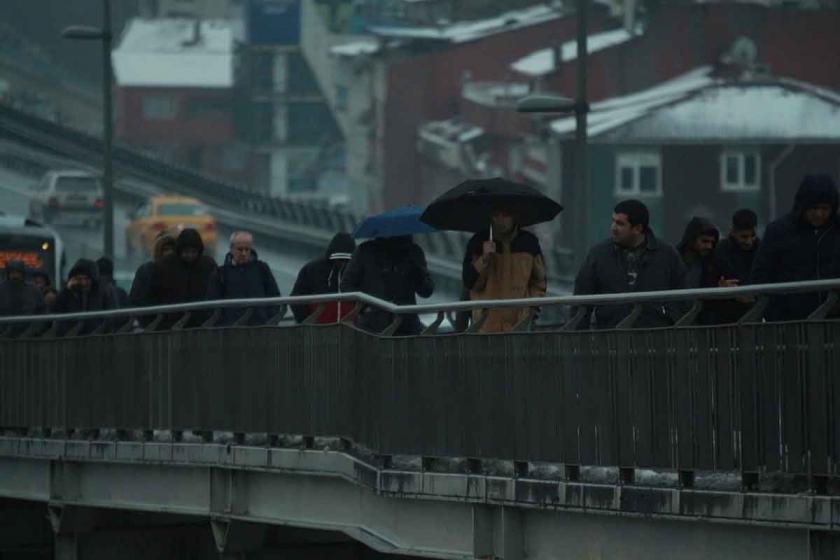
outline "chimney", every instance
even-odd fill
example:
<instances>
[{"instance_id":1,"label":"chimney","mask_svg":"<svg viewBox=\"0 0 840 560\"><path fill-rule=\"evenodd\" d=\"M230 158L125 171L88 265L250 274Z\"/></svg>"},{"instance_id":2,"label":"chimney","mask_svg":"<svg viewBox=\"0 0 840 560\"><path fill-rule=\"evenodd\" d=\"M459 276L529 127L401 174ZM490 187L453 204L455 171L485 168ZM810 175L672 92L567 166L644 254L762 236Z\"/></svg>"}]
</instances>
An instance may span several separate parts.
<instances>
[{"instance_id":1,"label":"chimney","mask_svg":"<svg viewBox=\"0 0 840 560\"><path fill-rule=\"evenodd\" d=\"M202 39L201 30L201 20L197 18L193 22L191 31L191 35L189 39L185 40L182 44L184 46L194 46L200 44Z\"/></svg>"}]
</instances>

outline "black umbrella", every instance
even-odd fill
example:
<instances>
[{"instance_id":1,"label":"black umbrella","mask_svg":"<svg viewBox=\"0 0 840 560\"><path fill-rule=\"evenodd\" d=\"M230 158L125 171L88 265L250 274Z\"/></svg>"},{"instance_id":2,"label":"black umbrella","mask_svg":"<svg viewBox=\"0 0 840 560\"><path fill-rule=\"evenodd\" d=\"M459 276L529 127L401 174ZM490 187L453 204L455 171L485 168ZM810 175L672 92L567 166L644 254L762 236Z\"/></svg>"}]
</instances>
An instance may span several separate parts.
<instances>
[{"instance_id":1,"label":"black umbrella","mask_svg":"<svg viewBox=\"0 0 840 560\"><path fill-rule=\"evenodd\" d=\"M516 218L518 226L527 226L552 220L563 209L561 205L534 188L502 178L467 180L440 196L429 205L421 216L420 220L438 229L475 232L489 228L493 212L500 209L510 211Z\"/></svg>"}]
</instances>

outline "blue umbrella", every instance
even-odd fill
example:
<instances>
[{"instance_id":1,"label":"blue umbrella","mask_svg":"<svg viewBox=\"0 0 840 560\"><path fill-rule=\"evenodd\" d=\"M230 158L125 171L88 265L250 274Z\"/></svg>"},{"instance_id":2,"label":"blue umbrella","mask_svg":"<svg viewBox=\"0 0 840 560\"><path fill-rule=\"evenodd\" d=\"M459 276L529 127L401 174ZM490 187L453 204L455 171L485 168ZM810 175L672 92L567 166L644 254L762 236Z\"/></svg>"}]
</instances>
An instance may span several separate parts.
<instances>
[{"instance_id":1,"label":"blue umbrella","mask_svg":"<svg viewBox=\"0 0 840 560\"><path fill-rule=\"evenodd\" d=\"M420 217L423 212L422 208L409 206L394 209L368 217L362 221L353 233L354 238L393 237L406 235L423 234L437 231L435 228L420 221Z\"/></svg>"}]
</instances>

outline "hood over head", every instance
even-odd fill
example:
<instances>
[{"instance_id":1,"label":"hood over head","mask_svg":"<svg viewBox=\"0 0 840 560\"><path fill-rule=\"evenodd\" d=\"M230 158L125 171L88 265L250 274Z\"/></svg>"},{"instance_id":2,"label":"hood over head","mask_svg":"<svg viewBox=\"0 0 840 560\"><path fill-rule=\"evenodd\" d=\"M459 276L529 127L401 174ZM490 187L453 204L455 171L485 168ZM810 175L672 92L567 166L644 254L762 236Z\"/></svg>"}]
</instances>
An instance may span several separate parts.
<instances>
[{"instance_id":1,"label":"hood over head","mask_svg":"<svg viewBox=\"0 0 840 560\"><path fill-rule=\"evenodd\" d=\"M96 263L100 277L112 277L114 270L114 262L109 258L104 256L97 259Z\"/></svg>"},{"instance_id":2,"label":"hood over head","mask_svg":"<svg viewBox=\"0 0 840 560\"><path fill-rule=\"evenodd\" d=\"M191 247L197 249L199 253L199 256L203 255L204 247L201 237L198 231L192 228L187 228L180 233L176 241L176 252L180 255L184 248Z\"/></svg>"},{"instance_id":3,"label":"hood over head","mask_svg":"<svg viewBox=\"0 0 840 560\"><path fill-rule=\"evenodd\" d=\"M93 261L88 259L78 259L68 273L68 279L78 275L85 275L90 278L94 286L98 285L99 281L99 276L97 264Z\"/></svg>"},{"instance_id":4,"label":"hood over head","mask_svg":"<svg viewBox=\"0 0 840 560\"><path fill-rule=\"evenodd\" d=\"M153 260L157 263L162 257L163 251L168 245L174 249L176 248L176 239L170 232L161 232L155 239L152 252Z\"/></svg>"},{"instance_id":5,"label":"hood over head","mask_svg":"<svg viewBox=\"0 0 840 560\"><path fill-rule=\"evenodd\" d=\"M38 268L30 271L30 277L34 279L35 278L44 278L48 286L51 284L51 279L48 272L42 268Z\"/></svg>"},{"instance_id":6,"label":"hood over head","mask_svg":"<svg viewBox=\"0 0 840 560\"><path fill-rule=\"evenodd\" d=\"M716 244L719 240L720 234L718 229L711 221L706 218L693 216L687 225L682 238L677 247L681 254L692 247L697 239L702 235L709 235L713 237Z\"/></svg>"},{"instance_id":7,"label":"hood over head","mask_svg":"<svg viewBox=\"0 0 840 560\"><path fill-rule=\"evenodd\" d=\"M799 214L805 210L812 208L819 204L825 203L830 204L832 211L832 215L837 213L838 205L838 189L832 177L827 174L813 174L804 176L795 196L794 207L794 213Z\"/></svg>"},{"instance_id":8,"label":"hood over head","mask_svg":"<svg viewBox=\"0 0 840 560\"><path fill-rule=\"evenodd\" d=\"M326 253L326 258L329 260L349 260L355 250L356 246L355 242L351 235L343 232L339 232L333 237L328 246Z\"/></svg>"}]
</instances>

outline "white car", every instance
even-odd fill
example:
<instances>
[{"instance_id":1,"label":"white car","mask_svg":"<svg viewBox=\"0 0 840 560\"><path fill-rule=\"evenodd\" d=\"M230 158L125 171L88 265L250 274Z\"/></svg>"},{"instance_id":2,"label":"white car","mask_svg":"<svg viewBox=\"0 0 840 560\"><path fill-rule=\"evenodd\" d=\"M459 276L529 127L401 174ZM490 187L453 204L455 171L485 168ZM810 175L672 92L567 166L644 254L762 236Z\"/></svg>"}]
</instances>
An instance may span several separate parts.
<instances>
[{"instance_id":1,"label":"white car","mask_svg":"<svg viewBox=\"0 0 840 560\"><path fill-rule=\"evenodd\" d=\"M103 189L98 176L89 172L74 170L48 171L34 189L34 195L30 201L30 216L45 223L52 223L59 219L69 218L81 221L82 225L101 226L103 219Z\"/></svg>"}]
</instances>

